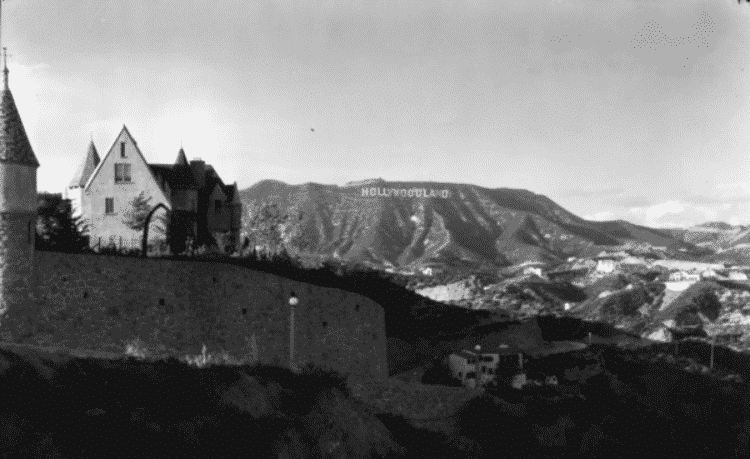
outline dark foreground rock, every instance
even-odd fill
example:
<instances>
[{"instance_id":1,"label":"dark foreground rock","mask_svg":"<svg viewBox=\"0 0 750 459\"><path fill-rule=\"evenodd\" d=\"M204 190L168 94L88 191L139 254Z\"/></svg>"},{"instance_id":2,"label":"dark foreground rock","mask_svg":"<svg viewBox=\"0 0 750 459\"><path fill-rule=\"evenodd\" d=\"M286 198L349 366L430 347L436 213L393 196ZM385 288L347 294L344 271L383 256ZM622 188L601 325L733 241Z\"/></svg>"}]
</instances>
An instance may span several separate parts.
<instances>
[{"instance_id":1,"label":"dark foreground rock","mask_svg":"<svg viewBox=\"0 0 750 459\"><path fill-rule=\"evenodd\" d=\"M445 411L405 406L419 401L404 383L401 391L387 391L367 399L364 388L335 373L306 369L299 375L282 368L263 366L212 366L197 368L173 359L157 361L87 359L56 355L21 354L0 350L0 458L198 457L227 458L495 458L500 454L524 457L750 457L750 387L746 383L684 369L680 359L666 359L658 349L619 349L614 346L592 344L586 350L531 358L525 366L531 384L518 391L505 384L487 388ZM438 406L449 404L439 390L424 390ZM552 375L557 384L544 384ZM463 389L445 388L448 394Z\"/></svg>"},{"instance_id":2,"label":"dark foreground rock","mask_svg":"<svg viewBox=\"0 0 750 459\"><path fill-rule=\"evenodd\" d=\"M0 457L86 458L119 457L219 457L300 458L337 457L368 458L405 457L407 450L394 441L389 431L365 405L348 397L345 380L332 373L307 371L297 375L280 368L213 366L202 368L192 367L175 359L147 362L130 359L113 360L86 359L48 355L44 357L0 351L0 388L4 396L0 408Z\"/></svg>"}]
</instances>

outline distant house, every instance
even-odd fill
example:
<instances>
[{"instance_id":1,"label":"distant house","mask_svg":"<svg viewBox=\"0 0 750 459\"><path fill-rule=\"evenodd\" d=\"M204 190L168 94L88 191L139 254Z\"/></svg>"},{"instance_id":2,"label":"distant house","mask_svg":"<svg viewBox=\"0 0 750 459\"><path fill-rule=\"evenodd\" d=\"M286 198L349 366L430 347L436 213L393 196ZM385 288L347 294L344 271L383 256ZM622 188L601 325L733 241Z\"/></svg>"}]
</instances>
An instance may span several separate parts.
<instances>
[{"instance_id":1,"label":"distant house","mask_svg":"<svg viewBox=\"0 0 750 459\"><path fill-rule=\"evenodd\" d=\"M646 262L643 258L639 257L632 256L628 256L620 261L621 264L626 265L644 265L647 263Z\"/></svg>"},{"instance_id":2,"label":"distant house","mask_svg":"<svg viewBox=\"0 0 750 459\"><path fill-rule=\"evenodd\" d=\"M748 277L744 272L740 271L730 271L728 274L728 278L731 280L745 281L748 280Z\"/></svg>"},{"instance_id":3,"label":"distant house","mask_svg":"<svg viewBox=\"0 0 750 459\"><path fill-rule=\"evenodd\" d=\"M597 260L596 271L600 273L611 273L616 269L616 264L614 259L609 257L598 257Z\"/></svg>"},{"instance_id":4,"label":"distant house","mask_svg":"<svg viewBox=\"0 0 750 459\"><path fill-rule=\"evenodd\" d=\"M531 267L527 267L523 270L523 274L526 275L533 274L539 277L542 277L543 273L541 268L537 267L533 267L529 266Z\"/></svg>"},{"instance_id":5,"label":"distant house","mask_svg":"<svg viewBox=\"0 0 750 459\"><path fill-rule=\"evenodd\" d=\"M689 273L685 271L676 271L669 274L669 282L696 282L700 280L700 275L693 273Z\"/></svg>"},{"instance_id":6,"label":"distant house","mask_svg":"<svg viewBox=\"0 0 750 459\"><path fill-rule=\"evenodd\" d=\"M719 277L715 270L711 269L707 269L703 271L702 271L700 275L701 279L716 279Z\"/></svg>"},{"instance_id":7,"label":"distant house","mask_svg":"<svg viewBox=\"0 0 750 459\"><path fill-rule=\"evenodd\" d=\"M484 350L477 344L473 350L463 350L449 355L449 366L453 377L462 381L465 386L473 388L484 385L495 379L498 374L513 373L523 366L523 352L518 348L508 344L501 344Z\"/></svg>"}]
</instances>

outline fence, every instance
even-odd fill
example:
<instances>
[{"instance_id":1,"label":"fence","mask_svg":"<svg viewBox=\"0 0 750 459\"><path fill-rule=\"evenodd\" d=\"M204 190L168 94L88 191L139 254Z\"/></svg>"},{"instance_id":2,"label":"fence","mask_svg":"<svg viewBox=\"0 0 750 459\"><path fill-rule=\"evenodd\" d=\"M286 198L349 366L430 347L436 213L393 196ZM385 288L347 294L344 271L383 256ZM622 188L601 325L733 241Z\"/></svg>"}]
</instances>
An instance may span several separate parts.
<instances>
[{"instance_id":1,"label":"fence","mask_svg":"<svg viewBox=\"0 0 750 459\"><path fill-rule=\"evenodd\" d=\"M96 252L115 252L119 254L132 254L136 253L140 254L142 241L141 237L133 237L111 236L108 238L99 237L96 243L92 245L92 249ZM169 248L166 240L161 239L148 242L147 251L148 255L154 255L169 254Z\"/></svg>"},{"instance_id":2,"label":"fence","mask_svg":"<svg viewBox=\"0 0 750 459\"><path fill-rule=\"evenodd\" d=\"M108 238L98 237L95 243L91 245L91 249L95 252L100 253L126 255L141 255L141 237L133 237L111 236ZM172 255L171 250L165 239L156 239L148 242L147 251L147 256ZM195 247L192 239L188 238L185 251L181 255L203 255L214 250L202 247ZM238 253L241 252L233 244L219 251L228 255L232 253Z\"/></svg>"}]
</instances>

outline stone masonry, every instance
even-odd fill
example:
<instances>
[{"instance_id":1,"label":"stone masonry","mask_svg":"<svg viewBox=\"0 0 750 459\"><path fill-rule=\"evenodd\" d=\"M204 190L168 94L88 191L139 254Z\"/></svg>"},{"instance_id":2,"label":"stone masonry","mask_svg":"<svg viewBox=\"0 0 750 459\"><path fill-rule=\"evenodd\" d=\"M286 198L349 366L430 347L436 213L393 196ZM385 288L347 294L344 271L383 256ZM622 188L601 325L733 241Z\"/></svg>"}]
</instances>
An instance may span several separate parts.
<instances>
[{"instance_id":1,"label":"stone masonry","mask_svg":"<svg viewBox=\"0 0 750 459\"><path fill-rule=\"evenodd\" d=\"M252 360L252 341L255 336L259 362L289 367L290 297L293 293L300 301L295 307L294 364L299 368L310 362L345 373L371 378L387 378L387 369L384 312L381 306L366 297L338 289L326 288L228 264L194 261L182 261L37 252L34 257L36 268L33 278L34 289L29 307L13 307L0 329L0 339L22 343L123 353L127 344L137 339L154 355L198 355L204 343L209 353L218 354L225 350L232 358Z\"/></svg>"}]
</instances>

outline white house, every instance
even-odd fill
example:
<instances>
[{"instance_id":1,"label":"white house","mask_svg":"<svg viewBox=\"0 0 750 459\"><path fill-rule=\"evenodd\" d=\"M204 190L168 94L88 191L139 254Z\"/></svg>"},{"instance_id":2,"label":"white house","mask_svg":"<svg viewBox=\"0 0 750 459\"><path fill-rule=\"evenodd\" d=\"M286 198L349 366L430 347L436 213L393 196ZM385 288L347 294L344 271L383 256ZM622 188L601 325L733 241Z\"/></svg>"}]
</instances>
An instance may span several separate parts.
<instances>
[{"instance_id":1,"label":"white house","mask_svg":"<svg viewBox=\"0 0 750 459\"><path fill-rule=\"evenodd\" d=\"M670 273L669 277L669 281L674 282L696 282L700 280L700 276L699 274L684 272L686 271L678 271Z\"/></svg>"},{"instance_id":2,"label":"white house","mask_svg":"<svg viewBox=\"0 0 750 459\"><path fill-rule=\"evenodd\" d=\"M597 260L596 271L600 273L611 273L615 270L616 266L615 260L612 258L599 258Z\"/></svg>"},{"instance_id":3,"label":"white house","mask_svg":"<svg viewBox=\"0 0 750 459\"><path fill-rule=\"evenodd\" d=\"M465 386L472 388L482 386L495 379L498 373L502 374L506 371L510 370L514 371L518 368L523 366L523 354L519 348L505 344L501 344L494 348L482 351L480 345L476 345L473 350L463 350L449 355L449 366L454 378L460 379Z\"/></svg>"},{"instance_id":4,"label":"white house","mask_svg":"<svg viewBox=\"0 0 750 459\"><path fill-rule=\"evenodd\" d=\"M542 277L542 269L538 267L533 267L529 266L531 267L527 267L523 270L523 274L526 275L533 274L539 277Z\"/></svg>"},{"instance_id":5,"label":"white house","mask_svg":"<svg viewBox=\"0 0 750 459\"><path fill-rule=\"evenodd\" d=\"M744 272L740 271L730 271L728 274L729 279L732 280L736 280L743 281L748 280L748 277Z\"/></svg>"}]
</instances>

